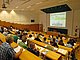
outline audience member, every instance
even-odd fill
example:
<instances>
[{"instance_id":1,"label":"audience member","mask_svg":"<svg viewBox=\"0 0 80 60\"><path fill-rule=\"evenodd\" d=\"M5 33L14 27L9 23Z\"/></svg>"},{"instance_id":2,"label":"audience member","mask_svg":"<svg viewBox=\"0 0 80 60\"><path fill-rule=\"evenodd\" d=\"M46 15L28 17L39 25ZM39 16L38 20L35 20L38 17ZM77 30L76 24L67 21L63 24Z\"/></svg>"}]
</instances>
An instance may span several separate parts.
<instances>
[{"instance_id":1,"label":"audience member","mask_svg":"<svg viewBox=\"0 0 80 60\"><path fill-rule=\"evenodd\" d=\"M35 48L35 44L33 43L31 43L30 46L31 47L26 50L28 50L34 54L38 56L39 56L39 51Z\"/></svg>"},{"instance_id":2,"label":"audience member","mask_svg":"<svg viewBox=\"0 0 80 60\"><path fill-rule=\"evenodd\" d=\"M1 42L0 49L0 60L12 60L18 58L21 53L22 53L23 49L19 49L21 50L17 53L16 54L14 50L11 46L11 44L14 40L12 35L8 35L6 39L6 42L2 43Z\"/></svg>"},{"instance_id":3,"label":"audience member","mask_svg":"<svg viewBox=\"0 0 80 60\"><path fill-rule=\"evenodd\" d=\"M17 42L18 38L17 34L18 35L17 31L14 36L13 34L14 42L18 43Z\"/></svg>"},{"instance_id":4,"label":"audience member","mask_svg":"<svg viewBox=\"0 0 80 60\"><path fill-rule=\"evenodd\" d=\"M36 39L35 37L35 40L42 42L39 38L39 37L38 35Z\"/></svg>"},{"instance_id":5,"label":"audience member","mask_svg":"<svg viewBox=\"0 0 80 60\"><path fill-rule=\"evenodd\" d=\"M56 38L55 42L58 43L58 37L56 35Z\"/></svg>"},{"instance_id":6,"label":"audience member","mask_svg":"<svg viewBox=\"0 0 80 60\"><path fill-rule=\"evenodd\" d=\"M58 46L56 42L55 43L55 38L53 38L53 41L50 41L50 44L53 46L58 48Z\"/></svg>"},{"instance_id":7,"label":"audience member","mask_svg":"<svg viewBox=\"0 0 80 60\"><path fill-rule=\"evenodd\" d=\"M8 32L7 28L4 28L4 31L3 33L6 37L8 34Z\"/></svg>"},{"instance_id":8,"label":"audience member","mask_svg":"<svg viewBox=\"0 0 80 60\"><path fill-rule=\"evenodd\" d=\"M63 40L60 40L58 44L64 46Z\"/></svg>"},{"instance_id":9,"label":"audience member","mask_svg":"<svg viewBox=\"0 0 80 60\"><path fill-rule=\"evenodd\" d=\"M30 33L28 40L34 40L35 39Z\"/></svg>"}]
</instances>

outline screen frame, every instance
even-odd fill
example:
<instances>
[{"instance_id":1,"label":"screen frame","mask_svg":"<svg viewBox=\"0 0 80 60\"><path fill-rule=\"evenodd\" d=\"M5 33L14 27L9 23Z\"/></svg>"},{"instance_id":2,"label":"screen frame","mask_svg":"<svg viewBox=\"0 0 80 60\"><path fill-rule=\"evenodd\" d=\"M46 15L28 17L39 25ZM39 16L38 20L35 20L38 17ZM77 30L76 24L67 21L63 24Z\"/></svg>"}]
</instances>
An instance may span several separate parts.
<instances>
[{"instance_id":1,"label":"screen frame","mask_svg":"<svg viewBox=\"0 0 80 60\"><path fill-rule=\"evenodd\" d=\"M50 26L50 27L61 28L66 28L67 26L67 12L57 12L60 13L66 13L65 17L66 15L65 23L65 27L57 26L51 26L50 24L51 24L51 22L49 23ZM50 13L49 16L49 21L50 21L52 21L50 19L50 14L58 14L56 13Z\"/></svg>"}]
</instances>

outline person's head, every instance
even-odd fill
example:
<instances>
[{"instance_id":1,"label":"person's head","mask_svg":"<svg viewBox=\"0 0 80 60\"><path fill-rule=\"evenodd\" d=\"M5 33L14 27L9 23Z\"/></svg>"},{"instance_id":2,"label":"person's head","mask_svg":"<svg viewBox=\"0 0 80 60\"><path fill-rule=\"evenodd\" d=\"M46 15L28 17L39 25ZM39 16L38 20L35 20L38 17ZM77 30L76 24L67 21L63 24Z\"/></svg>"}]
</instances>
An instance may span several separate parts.
<instances>
[{"instance_id":1,"label":"person's head","mask_svg":"<svg viewBox=\"0 0 80 60\"><path fill-rule=\"evenodd\" d=\"M37 38L41 37L39 36L38 34Z\"/></svg>"},{"instance_id":2,"label":"person's head","mask_svg":"<svg viewBox=\"0 0 80 60\"><path fill-rule=\"evenodd\" d=\"M59 38L62 40L62 37Z\"/></svg>"},{"instance_id":3,"label":"person's head","mask_svg":"<svg viewBox=\"0 0 80 60\"><path fill-rule=\"evenodd\" d=\"M35 44L33 43L31 43L30 46L30 48L34 49L35 48Z\"/></svg>"},{"instance_id":4,"label":"person's head","mask_svg":"<svg viewBox=\"0 0 80 60\"><path fill-rule=\"evenodd\" d=\"M52 35L52 39L53 37L55 35Z\"/></svg>"},{"instance_id":5,"label":"person's head","mask_svg":"<svg viewBox=\"0 0 80 60\"><path fill-rule=\"evenodd\" d=\"M58 36L56 36L56 39L58 39Z\"/></svg>"},{"instance_id":6,"label":"person's head","mask_svg":"<svg viewBox=\"0 0 80 60\"><path fill-rule=\"evenodd\" d=\"M6 42L10 44L14 41L14 39L12 35L10 34L8 34L6 38Z\"/></svg>"},{"instance_id":7,"label":"person's head","mask_svg":"<svg viewBox=\"0 0 80 60\"><path fill-rule=\"evenodd\" d=\"M29 37L31 38L32 36L30 33Z\"/></svg>"},{"instance_id":8,"label":"person's head","mask_svg":"<svg viewBox=\"0 0 80 60\"><path fill-rule=\"evenodd\" d=\"M50 40L50 44L52 45L53 43L54 42Z\"/></svg>"},{"instance_id":9,"label":"person's head","mask_svg":"<svg viewBox=\"0 0 80 60\"><path fill-rule=\"evenodd\" d=\"M24 36L29 35L27 33L23 33Z\"/></svg>"},{"instance_id":10,"label":"person's head","mask_svg":"<svg viewBox=\"0 0 80 60\"><path fill-rule=\"evenodd\" d=\"M50 34L49 37L50 39Z\"/></svg>"},{"instance_id":11,"label":"person's head","mask_svg":"<svg viewBox=\"0 0 80 60\"><path fill-rule=\"evenodd\" d=\"M55 42L55 38L53 38L53 42Z\"/></svg>"},{"instance_id":12,"label":"person's head","mask_svg":"<svg viewBox=\"0 0 80 60\"><path fill-rule=\"evenodd\" d=\"M58 34L58 37L60 37L60 34Z\"/></svg>"},{"instance_id":13,"label":"person's head","mask_svg":"<svg viewBox=\"0 0 80 60\"><path fill-rule=\"evenodd\" d=\"M26 37L24 36L22 36L22 42L26 42Z\"/></svg>"},{"instance_id":14,"label":"person's head","mask_svg":"<svg viewBox=\"0 0 80 60\"><path fill-rule=\"evenodd\" d=\"M34 34L34 32L31 33Z\"/></svg>"},{"instance_id":15,"label":"person's head","mask_svg":"<svg viewBox=\"0 0 80 60\"><path fill-rule=\"evenodd\" d=\"M63 43L63 40L60 40L61 43Z\"/></svg>"},{"instance_id":16,"label":"person's head","mask_svg":"<svg viewBox=\"0 0 80 60\"><path fill-rule=\"evenodd\" d=\"M46 37L44 37L44 41L46 41Z\"/></svg>"}]
</instances>

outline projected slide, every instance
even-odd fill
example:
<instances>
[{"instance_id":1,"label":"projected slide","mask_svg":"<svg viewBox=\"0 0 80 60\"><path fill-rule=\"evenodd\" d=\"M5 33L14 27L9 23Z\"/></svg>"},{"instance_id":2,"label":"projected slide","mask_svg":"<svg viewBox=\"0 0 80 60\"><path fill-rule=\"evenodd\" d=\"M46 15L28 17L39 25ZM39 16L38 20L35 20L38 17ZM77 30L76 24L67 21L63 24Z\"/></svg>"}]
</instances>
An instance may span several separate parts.
<instances>
[{"instance_id":1,"label":"projected slide","mask_svg":"<svg viewBox=\"0 0 80 60\"><path fill-rule=\"evenodd\" d=\"M66 27L66 12L61 12L59 13L51 13L50 16L50 26L61 27Z\"/></svg>"}]
</instances>

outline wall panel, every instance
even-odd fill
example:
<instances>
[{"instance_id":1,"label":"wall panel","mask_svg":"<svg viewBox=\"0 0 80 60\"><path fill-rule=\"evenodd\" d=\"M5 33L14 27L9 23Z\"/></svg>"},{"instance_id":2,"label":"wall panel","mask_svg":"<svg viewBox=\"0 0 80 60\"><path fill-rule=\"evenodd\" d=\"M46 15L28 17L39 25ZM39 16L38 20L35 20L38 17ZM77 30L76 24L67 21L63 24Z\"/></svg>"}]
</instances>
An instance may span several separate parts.
<instances>
[{"instance_id":1,"label":"wall panel","mask_svg":"<svg viewBox=\"0 0 80 60\"><path fill-rule=\"evenodd\" d=\"M0 25L3 26L8 26L6 27L11 26L12 26L19 29L26 29L34 31L43 31L43 25L41 24L24 24L26 25L23 24L11 23L3 21L0 21Z\"/></svg>"}]
</instances>

